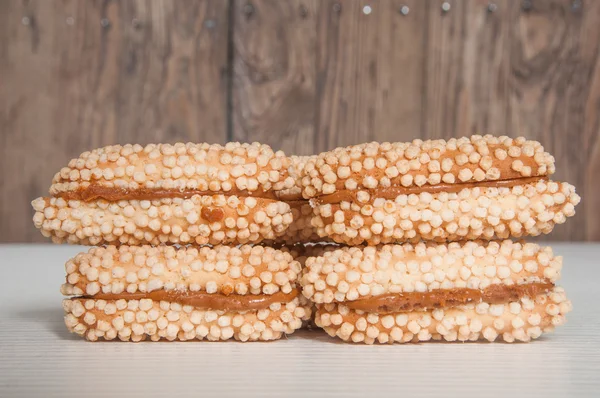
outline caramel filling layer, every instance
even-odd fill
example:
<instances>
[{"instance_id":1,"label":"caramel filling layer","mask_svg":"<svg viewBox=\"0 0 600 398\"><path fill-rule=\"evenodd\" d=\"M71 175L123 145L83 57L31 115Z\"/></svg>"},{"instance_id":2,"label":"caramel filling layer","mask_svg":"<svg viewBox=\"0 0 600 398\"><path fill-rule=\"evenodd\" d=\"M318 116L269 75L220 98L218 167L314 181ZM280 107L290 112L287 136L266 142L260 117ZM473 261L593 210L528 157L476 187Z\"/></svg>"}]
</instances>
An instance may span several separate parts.
<instances>
[{"instance_id":1,"label":"caramel filling layer","mask_svg":"<svg viewBox=\"0 0 600 398\"><path fill-rule=\"evenodd\" d=\"M454 307L466 304L484 302L491 304L501 304L516 301L523 297L534 297L540 294L546 293L554 287L552 283L541 282L518 285L503 285L499 284L491 285L483 290L466 288L446 289L439 289L428 292L416 292L392 294L388 294L342 303L352 309L375 313L409 312L415 310L422 310Z\"/></svg>"},{"instance_id":2,"label":"caramel filling layer","mask_svg":"<svg viewBox=\"0 0 600 398\"><path fill-rule=\"evenodd\" d=\"M502 180L452 184L442 183L434 185L414 186L409 187L395 186L386 188L368 189L362 189L359 191L364 191L369 193L371 197L390 199L395 199L398 195L417 194L425 192L432 193L446 192L450 193L459 192L465 188L484 187L491 187L495 188L506 187L515 187L513 186L535 183L543 179L542 177L528 177L521 178ZM343 201L353 202L357 201L357 196L358 190L341 190L331 194L324 195L314 199L317 204L332 204L339 203Z\"/></svg>"},{"instance_id":3,"label":"caramel filling layer","mask_svg":"<svg viewBox=\"0 0 600 398\"><path fill-rule=\"evenodd\" d=\"M220 294L212 294L200 292L193 292L171 291L160 290L149 292L110 294L99 293L93 296L84 296L84 298L108 300L121 300L119 299L132 300L151 299L154 301L161 301L176 302L182 305L189 305L198 308L227 311L242 311L267 309L271 304L278 303L286 304L298 296L299 290L295 289L288 293L278 292L271 295L264 294L258 295L242 295L232 294L228 295Z\"/></svg>"},{"instance_id":4,"label":"caramel filling layer","mask_svg":"<svg viewBox=\"0 0 600 398\"><path fill-rule=\"evenodd\" d=\"M108 201L131 200L150 200L168 198L182 198L186 199L196 195L210 196L217 195L248 197L256 197L278 201L289 199L285 196L290 196L290 199L297 199L298 194L292 194L286 195L282 193L279 194L274 191L251 191L234 189L227 191L217 191L193 189L186 189L182 190L176 189L148 188L129 189L113 187L107 187L97 184L91 184L90 186L74 191L62 192L56 195L66 200L73 200L92 201L98 199L103 199Z\"/></svg>"}]
</instances>

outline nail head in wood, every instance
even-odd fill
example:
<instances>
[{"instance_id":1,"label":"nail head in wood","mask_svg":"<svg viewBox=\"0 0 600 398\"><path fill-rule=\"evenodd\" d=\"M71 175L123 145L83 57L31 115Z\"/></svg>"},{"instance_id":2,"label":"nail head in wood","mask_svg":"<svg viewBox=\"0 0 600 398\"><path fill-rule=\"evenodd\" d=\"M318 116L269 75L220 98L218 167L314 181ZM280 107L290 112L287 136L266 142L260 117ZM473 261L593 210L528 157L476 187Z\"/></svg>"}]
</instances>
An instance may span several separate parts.
<instances>
[{"instance_id":1,"label":"nail head in wood","mask_svg":"<svg viewBox=\"0 0 600 398\"><path fill-rule=\"evenodd\" d=\"M108 28L110 25L110 21L106 18L102 18L104 19L101 19L100 23L103 28Z\"/></svg>"},{"instance_id":2,"label":"nail head in wood","mask_svg":"<svg viewBox=\"0 0 600 398\"><path fill-rule=\"evenodd\" d=\"M522 9L527 12L531 10L533 6L531 0L524 0L522 4Z\"/></svg>"},{"instance_id":3,"label":"nail head in wood","mask_svg":"<svg viewBox=\"0 0 600 398\"><path fill-rule=\"evenodd\" d=\"M334 3L333 7L333 11L337 13L341 12L341 4L339 3Z\"/></svg>"},{"instance_id":4,"label":"nail head in wood","mask_svg":"<svg viewBox=\"0 0 600 398\"><path fill-rule=\"evenodd\" d=\"M212 29L216 26L216 22L214 20L210 19L209 19L205 21L204 22L204 26L208 29Z\"/></svg>"},{"instance_id":5,"label":"nail head in wood","mask_svg":"<svg viewBox=\"0 0 600 398\"><path fill-rule=\"evenodd\" d=\"M493 13L497 11L497 5L494 3L489 3L487 7L487 11L491 13Z\"/></svg>"},{"instance_id":6,"label":"nail head in wood","mask_svg":"<svg viewBox=\"0 0 600 398\"><path fill-rule=\"evenodd\" d=\"M367 15L371 14L372 10L371 6L367 5L365 5L362 10L365 15Z\"/></svg>"},{"instance_id":7,"label":"nail head in wood","mask_svg":"<svg viewBox=\"0 0 600 398\"><path fill-rule=\"evenodd\" d=\"M582 0L574 0L571 5L571 8L572 12L577 12L581 10L583 5L583 4Z\"/></svg>"},{"instance_id":8,"label":"nail head in wood","mask_svg":"<svg viewBox=\"0 0 600 398\"><path fill-rule=\"evenodd\" d=\"M253 14L254 14L255 9L252 3L246 3L243 8L243 11L246 16L250 16Z\"/></svg>"},{"instance_id":9,"label":"nail head in wood","mask_svg":"<svg viewBox=\"0 0 600 398\"><path fill-rule=\"evenodd\" d=\"M73 17L67 17L66 20L66 24L71 26L74 25L75 20L74 19Z\"/></svg>"},{"instance_id":10,"label":"nail head in wood","mask_svg":"<svg viewBox=\"0 0 600 398\"><path fill-rule=\"evenodd\" d=\"M25 16L26 17L22 17L21 23L23 23L21 24L27 26L29 25L31 21L30 22L30 18Z\"/></svg>"},{"instance_id":11,"label":"nail head in wood","mask_svg":"<svg viewBox=\"0 0 600 398\"><path fill-rule=\"evenodd\" d=\"M408 6L404 5L402 5L399 10L400 13L405 16L408 15L408 14L410 10Z\"/></svg>"},{"instance_id":12,"label":"nail head in wood","mask_svg":"<svg viewBox=\"0 0 600 398\"><path fill-rule=\"evenodd\" d=\"M301 5L299 9L299 13L302 18L306 18L308 15L308 9L303 5Z\"/></svg>"},{"instance_id":13,"label":"nail head in wood","mask_svg":"<svg viewBox=\"0 0 600 398\"><path fill-rule=\"evenodd\" d=\"M137 18L133 18L131 23L132 23L133 28L137 29L141 27L141 20L140 22Z\"/></svg>"},{"instance_id":14,"label":"nail head in wood","mask_svg":"<svg viewBox=\"0 0 600 398\"><path fill-rule=\"evenodd\" d=\"M449 12L451 8L451 4L448 2L443 2L441 6L443 12L445 13Z\"/></svg>"}]
</instances>

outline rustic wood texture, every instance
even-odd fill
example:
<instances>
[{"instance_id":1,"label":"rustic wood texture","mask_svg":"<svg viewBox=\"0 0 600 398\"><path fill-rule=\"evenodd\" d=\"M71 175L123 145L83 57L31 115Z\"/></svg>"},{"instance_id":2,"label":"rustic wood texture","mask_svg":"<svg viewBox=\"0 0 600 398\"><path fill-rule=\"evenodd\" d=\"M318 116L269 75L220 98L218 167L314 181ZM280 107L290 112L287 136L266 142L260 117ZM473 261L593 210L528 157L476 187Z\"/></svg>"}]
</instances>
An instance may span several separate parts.
<instances>
[{"instance_id":1,"label":"rustic wood texture","mask_svg":"<svg viewBox=\"0 0 600 398\"><path fill-rule=\"evenodd\" d=\"M285 151L306 155L314 152L315 118L315 87L316 15L318 0L256 0L252 2L233 0L233 85L232 95L233 107L231 116L233 123L232 139L242 141L258 141L273 145Z\"/></svg>"},{"instance_id":2,"label":"rustic wood texture","mask_svg":"<svg viewBox=\"0 0 600 398\"><path fill-rule=\"evenodd\" d=\"M317 140L316 149L322 151L336 147L368 141L402 141L417 138L421 135L425 114L423 106L424 94L424 81L423 64L424 58L426 4L419 0L405 1L371 1L371 13L366 15L364 8L366 2L350 1L321 1L320 6L318 48L317 56L318 100ZM405 16L400 13L402 5L409 6L409 13Z\"/></svg>"},{"instance_id":3,"label":"rustic wood texture","mask_svg":"<svg viewBox=\"0 0 600 398\"><path fill-rule=\"evenodd\" d=\"M487 0L448 0L449 10L443 11L441 0L195 0L168 1L138 0L109 1L8 0L0 2L0 179L0 242L44 241L31 222L30 199L45 193L54 172L84 150L112 143L196 141L223 142L233 140L266 142L289 153L308 154L365 141L402 141L417 138L447 138L479 133L522 135L539 140L557 157L557 179L574 183L583 198L576 217L557 229L547 240L600 240L600 186L593 177L600 174L600 1L543 0L525 1L495 0L491 9Z\"/></svg>"},{"instance_id":4,"label":"rustic wood texture","mask_svg":"<svg viewBox=\"0 0 600 398\"><path fill-rule=\"evenodd\" d=\"M482 0L450 1L451 9L445 13L436 2L427 3L427 55L425 65L425 97L424 106L427 116L424 122L423 135L428 138L448 138L466 135L489 132L513 135L507 128L508 88L510 72L510 43L512 24L511 19L513 9L520 9L520 3L510 0L494 1L496 7L492 13L488 8L488 1Z\"/></svg>"}]
</instances>

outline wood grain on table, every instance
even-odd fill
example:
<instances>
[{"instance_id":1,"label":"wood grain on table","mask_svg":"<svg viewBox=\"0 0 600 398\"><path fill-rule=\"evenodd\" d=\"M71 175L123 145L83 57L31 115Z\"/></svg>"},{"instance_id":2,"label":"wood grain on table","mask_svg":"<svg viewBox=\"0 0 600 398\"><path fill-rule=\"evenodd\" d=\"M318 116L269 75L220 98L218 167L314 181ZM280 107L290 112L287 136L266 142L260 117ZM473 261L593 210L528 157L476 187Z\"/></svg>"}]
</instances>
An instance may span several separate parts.
<instances>
[{"instance_id":1,"label":"wood grain on table","mask_svg":"<svg viewBox=\"0 0 600 398\"><path fill-rule=\"evenodd\" d=\"M556 179L574 183L583 199L574 218L556 230L549 239L574 240L600 240L600 186L594 178L600 171L600 1L538 0L529 2L496 0L492 11L487 0L448 1L450 9L444 13L438 0L372 0L367 3L359 0L187 0L174 2L150 1L7 0L0 2L0 213L0 242L44 241L31 222L30 200L47 192L53 174L74 157L88 149L114 143L263 141L288 153L308 154L366 141L403 141L418 138L447 138L480 133L522 135L539 140L557 159Z\"/></svg>"}]
</instances>

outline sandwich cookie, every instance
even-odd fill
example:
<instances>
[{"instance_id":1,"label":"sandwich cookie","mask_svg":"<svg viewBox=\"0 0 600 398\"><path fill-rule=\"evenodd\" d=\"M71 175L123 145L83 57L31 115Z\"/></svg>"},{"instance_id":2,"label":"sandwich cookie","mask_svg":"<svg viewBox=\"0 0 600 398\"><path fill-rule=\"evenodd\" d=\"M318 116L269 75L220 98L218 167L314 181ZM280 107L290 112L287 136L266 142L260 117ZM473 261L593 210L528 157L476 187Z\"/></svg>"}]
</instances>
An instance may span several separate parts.
<instances>
[{"instance_id":1,"label":"sandwich cookie","mask_svg":"<svg viewBox=\"0 0 600 398\"><path fill-rule=\"evenodd\" d=\"M65 242L93 245L104 244L188 244L255 243L267 239L275 239L285 231L292 221L290 206L283 201L286 197L285 192L295 185L295 180L287 174L288 158L281 152L274 152L268 145L231 143L220 145L180 143L174 145L164 144L109 146L84 153L55 175L50 191L51 197L38 198L31 203L36 211L33 224L56 243Z\"/></svg>"},{"instance_id":2,"label":"sandwich cookie","mask_svg":"<svg viewBox=\"0 0 600 398\"><path fill-rule=\"evenodd\" d=\"M130 341L153 340L227 340L232 338L243 341L273 340L299 329L311 316L311 305L299 292L295 282L302 267L289 253L268 247L243 245L238 248L225 246L195 248L191 247L177 248L170 246L145 246L135 247L122 245L93 248L66 263L67 278L60 291L67 296L75 296L64 300L65 322L69 330L93 341L100 339Z\"/></svg>"},{"instance_id":3,"label":"sandwich cookie","mask_svg":"<svg viewBox=\"0 0 600 398\"><path fill-rule=\"evenodd\" d=\"M554 286L560 275L562 258L554 256L550 248L528 243L506 241L477 241L443 244L427 243L362 247L346 247L324 253L320 256L308 258L301 281L304 296L317 304L315 323L329 334L350 342L374 343L413 342L435 340L458 341L473 341L478 340L529 341L565 322L565 316L572 308L562 288Z\"/></svg>"},{"instance_id":4,"label":"sandwich cookie","mask_svg":"<svg viewBox=\"0 0 600 398\"><path fill-rule=\"evenodd\" d=\"M486 135L460 139L424 141L416 140L410 143L371 143L335 149L308 160L303 170L302 187L304 197L311 200L315 213L311 222L319 235L347 245L407 242L416 242L420 240L447 241L517 237L549 233L556 224L564 223L567 217L574 215L574 209L580 199L571 184L548 180L555 169L553 157L545 151L539 142Z\"/></svg>"}]
</instances>

